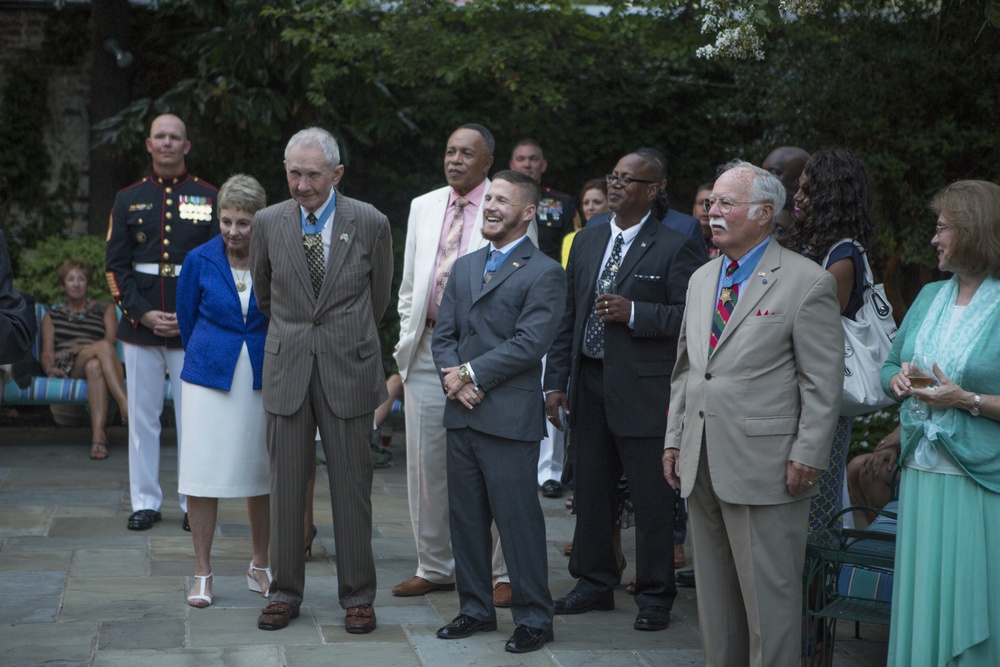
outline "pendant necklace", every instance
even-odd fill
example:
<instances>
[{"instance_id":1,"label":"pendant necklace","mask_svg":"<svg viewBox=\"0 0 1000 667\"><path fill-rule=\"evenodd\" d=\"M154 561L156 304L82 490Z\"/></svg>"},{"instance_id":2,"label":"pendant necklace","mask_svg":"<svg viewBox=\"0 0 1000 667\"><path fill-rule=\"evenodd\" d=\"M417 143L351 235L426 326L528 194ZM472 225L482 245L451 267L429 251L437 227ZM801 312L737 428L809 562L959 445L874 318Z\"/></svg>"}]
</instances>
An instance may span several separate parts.
<instances>
[{"instance_id":1,"label":"pendant necklace","mask_svg":"<svg viewBox=\"0 0 1000 667\"><path fill-rule=\"evenodd\" d=\"M235 284L237 291L241 293L246 291L247 287L246 278L249 271L249 268L242 272L242 275L235 275L236 279ZM234 275L238 269L233 268Z\"/></svg>"}]
</instances>

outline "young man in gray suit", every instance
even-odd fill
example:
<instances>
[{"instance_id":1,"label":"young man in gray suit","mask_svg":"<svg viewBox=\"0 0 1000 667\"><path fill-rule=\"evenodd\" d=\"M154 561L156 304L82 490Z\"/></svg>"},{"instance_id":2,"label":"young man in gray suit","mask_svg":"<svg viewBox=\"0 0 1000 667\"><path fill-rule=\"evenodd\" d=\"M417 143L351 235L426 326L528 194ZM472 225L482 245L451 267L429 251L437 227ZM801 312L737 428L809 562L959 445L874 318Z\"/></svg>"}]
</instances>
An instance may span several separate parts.
<instances>
[{"instance_id":1,"label":"young man in gray suit","mask_svg":"<svg viewBox=\"0 0 1000 667\"><path fill-rule=\"evenodd\" d=\"M538 250L526 235L539 201L540 189L534 180L516 171L498 172L485 198L482 235L490 245L458 259L445 289L432 342L433 358L441 373L447 399L443 417L447 435L447 466L451 532L460 602L460 615L436 633L443 639L461 639L477 632L497 629L491 586L491 522L495 522L508 557L512 591L511 610L517 628L505 647L508 652L522 653L536 650L552 639L553 602L548 590L544 521L535 486L539 442L545 433L544 402L541 389L542 358L554 338L564 308L565 278L561 265Z\"/></svg>"},{"instance_id":2,"label":"young man in gray suit","mask_svg":"<svg viewBox=\"0 0 1000 667\"><path fill-rule=\"evenodd\" d=\"M338 567L339 602L346 611L345 627L349 633L367 633L375 629L376 575L372 550L371 491L373 475L369 447L374 410L387 396L377 326L389 302L393 266L390 229L387 217L369 205L340 194L335 189L344 173L336 140L324 129L310 128L293 135L286 148L284 165L292 198L256 213L250 255L253 286L260 310L270 318L263 370L263 401L267 419L267 444L271 462L271 561L275 574L270 590L270 602L257 621L259 629L280 630L299 614L304 588L304 516L307 486L315 460L315 433L318 426L327 459Z\"/></svg>"}]
</instances>

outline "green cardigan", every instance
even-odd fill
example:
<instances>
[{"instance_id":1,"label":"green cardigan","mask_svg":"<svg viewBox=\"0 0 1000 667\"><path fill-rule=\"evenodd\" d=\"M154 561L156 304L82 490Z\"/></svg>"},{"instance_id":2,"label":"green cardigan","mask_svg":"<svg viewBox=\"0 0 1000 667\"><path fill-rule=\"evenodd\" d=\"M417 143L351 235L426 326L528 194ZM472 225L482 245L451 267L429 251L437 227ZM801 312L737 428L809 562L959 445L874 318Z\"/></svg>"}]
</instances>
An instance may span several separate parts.
<instances>
[{"instance_id":1,"label":"green cardigan","mask_svg":"<svg viewBox=\"0 0 1000 667\"><path fill-rule=\"evenodd\" d=\"M990 491L1000 493L1000 422L983 416L974 417L963 408L951 408L958 411L954 436L950 438L942 436L937 442L971 478ZM1000 395L1000 318L996 318L973 352L964 371L961 386L964 390L987 395ZM908 312L898 332L889 356L881 370L881 383L884 391L892 397L888 381L901 370L901 361L912 358L917 332L937 294L948 281L940 281L925 286ZM923 433L922 421L909 412L900 411L901 434L902 438L900 460L905 460L912 455Z\"/></svg>"}]
</instances>

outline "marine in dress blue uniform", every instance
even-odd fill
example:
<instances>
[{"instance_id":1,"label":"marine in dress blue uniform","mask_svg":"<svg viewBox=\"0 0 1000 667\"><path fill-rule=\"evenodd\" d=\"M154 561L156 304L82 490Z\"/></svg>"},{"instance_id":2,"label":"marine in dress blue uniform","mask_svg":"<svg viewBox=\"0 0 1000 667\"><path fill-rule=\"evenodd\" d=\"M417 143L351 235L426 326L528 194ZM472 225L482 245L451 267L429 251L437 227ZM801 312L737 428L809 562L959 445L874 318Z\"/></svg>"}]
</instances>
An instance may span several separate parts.
<instances>
[{"instance_id":1,"label":"marine in dress blue uniform","mask_svg":"<svg viewBox=\"0 0 1000 667\"><path fill-rule=\"evenodd\" d=\"M186 172L185 157L190 148L183 122L175 116L164 115L154 119L146 146L153 159L153 174L117 193L110 216L106 249L106 275L112 295L122 314L116 337L123 343L129 406L129 461L132 510L127 527L134 530L148 529L161 517L162 491L159 484L160 417L164 401L164 374L169 371L175 410L179 415L181 403L180 376L183 365L183 350L176 322L176 285L186 254L219 232L216 204L217 188ZM181 509L186 511L186 499L180 495ZM178 444L182 440L178 421Z\"/></svg>"}]
</instances>

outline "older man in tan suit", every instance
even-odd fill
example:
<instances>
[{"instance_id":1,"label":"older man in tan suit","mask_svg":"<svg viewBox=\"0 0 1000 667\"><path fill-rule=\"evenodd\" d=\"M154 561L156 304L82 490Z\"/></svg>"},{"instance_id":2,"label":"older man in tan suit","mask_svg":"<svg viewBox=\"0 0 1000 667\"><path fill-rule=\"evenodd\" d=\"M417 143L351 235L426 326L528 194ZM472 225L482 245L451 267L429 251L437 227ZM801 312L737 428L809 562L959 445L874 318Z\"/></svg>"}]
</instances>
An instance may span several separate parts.
<instances>
[{"instance_id":1,"label":"older man in tan suit","mask_svg":"<svg viewBox=\"0 0 1000 667\"><path fill-rule=\"evenodd\" d=\"M775 176L746 162L734 162L718 177L709 200L713 242L724 254L701 268L691 277L673 377L663 460L665 478L689 500L700 626L706 666L784 667L799 664L801 649L801 597L809 502L822 469L827 467L843 382L843 339L834 278L816 264L780 246L771 236L773 218L785 200L785 189Z\"/></svg>"},{"instance_id":2,"label":"older man in tan suit","mask_svg":"<svg viewBox=\"0 0 1000 667\"><path fill-rule=\"evenodd\" d=\"M292 198L256 214L250 254L253 284L260 310L270 317L263 371L263 401L267 419L267 444L271 461L271 563L276 572L270 590L270 602L257 621L262 630L280 630L299 614L304 588L304 516L307 486L315 461L315 433L318 426L327 459L337 557L340 606L346 609L345 627L349 633L370 633L377 625L372 605L377 587L372 544L371 502L372 470L369 448L374 409L387 397L377 327L389 301L392 272L391 234L387 218L373 207L338 193L335 188L344 174L336 141L325 129L310 128L293 135L286 148L284 165Z\"/></svg>"}]
</instances>

